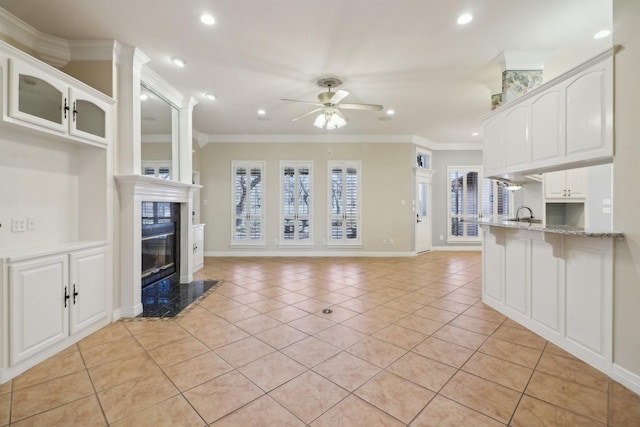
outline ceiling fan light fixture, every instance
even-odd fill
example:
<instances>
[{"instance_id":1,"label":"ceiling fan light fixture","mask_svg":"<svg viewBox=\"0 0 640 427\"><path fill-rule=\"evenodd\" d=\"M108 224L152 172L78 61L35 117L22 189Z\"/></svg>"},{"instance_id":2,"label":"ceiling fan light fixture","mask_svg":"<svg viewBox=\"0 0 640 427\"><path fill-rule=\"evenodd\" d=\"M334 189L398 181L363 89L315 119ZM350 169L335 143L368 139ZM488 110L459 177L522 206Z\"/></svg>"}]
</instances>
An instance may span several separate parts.
<instances>
[{"instance_id":1,"label":"ceiling fan light fixture","mask_svg":"<svg viewBox=\"0 0 640 427\"><path fill-rule=\"evenodd\" d=\"M340 128L346 125L346 120L339 115L335 113L332 113L329 119L326 124L326 129L331 130L338 128Z\"/></svg>"},{"instance_id":2,"label":"ceiling fan light fixture","mask_svg":"<svg viewBox=\"0 0 640 427\"><path fill-rule=\"evenodd\" d=\"M325 125L327 121L326 122L325 114L326 113L322 112L316 118L314 122L314 126L321 129L324 128Z\"/></svg>"}]
</instances>

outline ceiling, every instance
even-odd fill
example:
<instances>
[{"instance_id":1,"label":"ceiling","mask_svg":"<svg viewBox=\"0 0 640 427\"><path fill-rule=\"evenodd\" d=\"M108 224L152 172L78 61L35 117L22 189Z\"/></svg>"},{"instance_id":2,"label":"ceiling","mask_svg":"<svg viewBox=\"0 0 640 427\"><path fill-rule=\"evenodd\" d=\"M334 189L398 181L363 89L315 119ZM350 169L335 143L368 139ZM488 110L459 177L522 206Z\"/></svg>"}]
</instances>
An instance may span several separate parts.
<instances>
[{"instance_id":1,"label":"ceiling","mask_svg":"<svg viewBox=\"0 0 640 427\"><path fill-rule=\"evenodd\" d=\"M54 0L0 0L0 6L43 33L68 39L114 39L125 45L139 47L151 60L149 66L182 93L193 96L199 102L194 111L194 129L216 141L232 135L245 137L271 135L322 135L329 131L314 128L312 115L292 123L293 118L313 108L309 105L280 101L284 97L315 102L317 94L324 90L314 83L322 76L336 76L343 80L342 88L352 92L343 102L383 104L385 108L382 112L348 110L349 125L330 132L343 135L413 135L438 143L472 143L481 141L479 117L490 111L490 95L499 91L501 68L494 60L502 51L545 52L551 56L577 49L601 51L611 44L611 39L595 41L592 36L599 30L611 27L611 0L347 0L306 1L302 0ZM464 12L473 13L474 20L465 26L457 25L456 18ZM205 26L198 18L206 11L216 18L215 26ZM176 55L188 63L179 69L169 61ZM213 92L218 98L212 101L204 97L205 92ZM395 115L385 119L386 108L395 110ZM257 116L258 109L266 110L266 116Z\"/></svg>"}]
</instances>

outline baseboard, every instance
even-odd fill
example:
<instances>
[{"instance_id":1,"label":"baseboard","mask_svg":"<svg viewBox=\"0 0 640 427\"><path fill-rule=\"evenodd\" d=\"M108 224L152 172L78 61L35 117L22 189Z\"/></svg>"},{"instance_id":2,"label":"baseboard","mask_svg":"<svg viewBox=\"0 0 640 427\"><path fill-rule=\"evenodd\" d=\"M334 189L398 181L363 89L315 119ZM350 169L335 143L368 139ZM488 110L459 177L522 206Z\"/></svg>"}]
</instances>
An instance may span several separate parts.
<instances>
[{"instance_id":1,"label":"baseboard","mask_svg":"<svg viewBox=\"0 0 640 427\"><path fill-rule=\"evenodd\" d=\"M433 246L431 250L434 251L481 251L482 249L481 243L477 245L457 245L437 246Z\"/></svg>"},{"instance_id":2,"label":"baseboard","mask_svg":"<svg viewBox=\"0 0 640 427\"><path fill-rule=\"evenodd\" d=\"M236 250L232 251L210 251L203 253L207 257L412 257L416 256L416 252L388 252L366 251L351 251L347 250L325 251L309 251L301 250L281 251L282 250L275 251L241 251Z\"/></svg>"},{"instance_id":3,"label":"baseboard","mask_svg":"<svg viewBox=\"0 0 640 427\"><path fill-rule=\"evenodd\" d=\"M614 363L611 368L611 378L615 380L629 389L636 393L640 395L640 375L634 373Z\"/></svg>"},{"instance_id":4,"label":"baseboard","mask_svg":"<svg viewBox=\"0 0 640 427\"><path fill-rule=\"evenodd\" d=\"M118 320L122 317L122 314L121 309L115 309L117 310L113 310L112 315L112 322L114 322Z\"/></svg>"}]
</instances>

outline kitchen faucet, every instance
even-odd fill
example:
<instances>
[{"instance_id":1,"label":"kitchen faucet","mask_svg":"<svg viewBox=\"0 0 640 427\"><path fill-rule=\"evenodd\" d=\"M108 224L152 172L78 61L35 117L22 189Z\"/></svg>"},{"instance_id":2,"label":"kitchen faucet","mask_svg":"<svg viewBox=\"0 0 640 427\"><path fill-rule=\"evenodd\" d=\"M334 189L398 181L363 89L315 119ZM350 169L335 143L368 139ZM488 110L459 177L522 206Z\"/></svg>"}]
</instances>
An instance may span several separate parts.
<instances>
[{"instance_id":1,"label":"kitchen faucet","mask_svg":"<svg viewBox=\"0 0 640 427\"><path fill-rule=\"evenodd\" d=\"M534 219L534 216L532 211L529 207L525 206L521 206L517 208L516 215L516 221L520 221L519 214L519 213L521 209L525 209L529 210L530 214L530 219Z\"/></svg>"}]
</instances>

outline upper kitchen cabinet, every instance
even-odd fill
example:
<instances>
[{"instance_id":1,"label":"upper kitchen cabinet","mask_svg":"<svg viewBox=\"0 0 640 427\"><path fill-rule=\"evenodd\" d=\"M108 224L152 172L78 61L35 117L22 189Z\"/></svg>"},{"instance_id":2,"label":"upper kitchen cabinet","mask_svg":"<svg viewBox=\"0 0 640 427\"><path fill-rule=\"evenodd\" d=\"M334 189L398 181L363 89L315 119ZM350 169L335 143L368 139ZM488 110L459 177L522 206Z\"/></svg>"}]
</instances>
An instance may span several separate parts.
<instances>
[{"instance_id":1,"label":"upper kitchen cabinet","mask_svg":"<svg viewBox=\"0 0 640 427\"><path fill-rule=\"evenodd\" d=\"M567 83L565 91L566 111L566 154L568 158L575 158L590 157L594 155L609 156L613 154L612 132L613 126L612 122L613 108L612 66L612 59L605 64L599 64L578 75Z\"/></svg>"},{"instance_id":2,"label":"upper kitchen cabinet","mask_svg":"<svg viewBox=\"0 0 640 427\"><path fill-rule=\"evenodd\" d=\"M539 142L531 146L531 163L536 164L542 164L546 162L550 162L554 159L561 158L565 155L563 143L562 144L564 128L561 124L563 114L562 89L558 87L548 90L532 99L531 104L531 139Z\"/></svg>"},{"instance_id":3,"label":"upper kitchen cabinet","mask_svg":"<svg viewBox=\"0 0 640 427\"><path fill-rule=\"evenodd\" d=\"M487 175L511 179L530 174L610 162L614 153L613 134L613 48L514 101L499 108L483 118L484 130L484 166Z\"/></svg>"},{"instance_id":4,"label":"upper kitchen cabinet","mask_svg":"<svg viewBox=\"0 0 640 427\"><path fill-rule=\"evenodd\" d=\"M529 108L523 105L511 109L505 113L505 145L506 167L510 169L514 168L523 167L530 163L530 117Z\"/></svg>"},{"instance_id":5,"label":"upper kitchen cabinet","mask_svg":"<svg viewBox=\"0 0 640 427\"><path fill-rule=\"evenodd\" d=\"M484 124L484 136L483 159L485 173L489 175L497 174L505 169L504 128L504 124L505 120L504 115L496 115L487 120Z\"/></svg>"},{"instance_id":6,"label":"upper kitchen cabinet","mask_svg":"<svg viewBox=\"0 0 640 427\"><path fill-rule=\"evenodd\" d=\"M544 174L544 178L545 198L550 199L578 199L583 200L587 197L588 179L587 168L573 169L553 172Z\"/></svg>"},{"instance_id":7,"label":"upper kitchen cabinet","mask_svg":"<svg viewBox=\"0 0 640 427\"><path fill-rule=\"evenodd\" d=\"M33 58L4 44L0 44L0 66L2 70L5 84L3 88L4 93L3 116L4 121L82 142L105 144L111 139L111 121L113 100L100 92Z\"/></svg>"}]
</instances>

